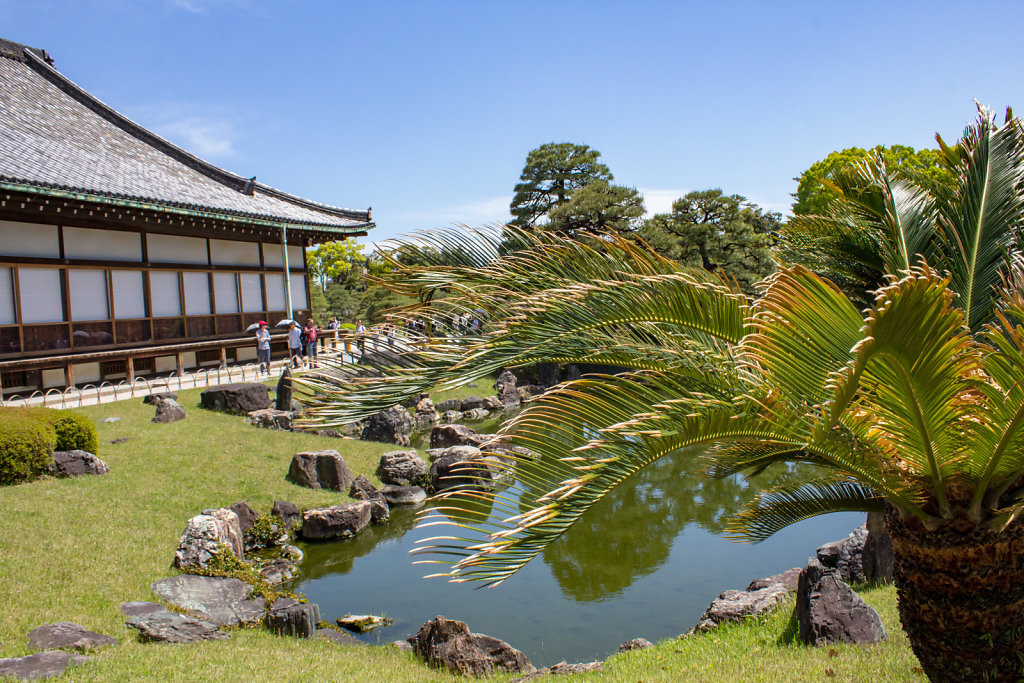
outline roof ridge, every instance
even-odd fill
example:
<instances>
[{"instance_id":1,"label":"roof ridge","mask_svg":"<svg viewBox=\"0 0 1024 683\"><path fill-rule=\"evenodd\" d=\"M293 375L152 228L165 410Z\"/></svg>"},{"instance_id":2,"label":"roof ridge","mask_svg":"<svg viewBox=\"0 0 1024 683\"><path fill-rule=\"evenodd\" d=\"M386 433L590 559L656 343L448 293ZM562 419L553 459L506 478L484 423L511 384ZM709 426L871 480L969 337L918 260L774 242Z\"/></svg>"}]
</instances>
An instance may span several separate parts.
<instances>
[{"instance_id":1,"label":"roof ridge","mask_svg":"<svg viewBox=\"0 0 1024 683\"><path fill-rule=\"evenodd\" d=\"M45 51L0 39L0 54L23 62L65 93L100 116L151 147L219 183L240 193L244 193L251 179L243 177L204 160L149 130L116 110L79 86L55 68L52 60ZM286 202L323 211L340 217L368 222L370 218L370 211L361 211L341 208L308 200L260 183L252 183L261 192ZM20 48L21 59L13 55L15 48Z\"/></svg>"},{"instance_id":2,"label":"roof ridge","mask_svg":"<svg viewBox=\"0 0 1024 683\"><path fill-rule=\"evenodd\" d=\"M38 48L34 48L27 45L0 38L0 56L24 63L28 61L25 56L26 52L32 53L44 60L49 64L53 65L53 60L45 50Z\"/></svg>"}]
</instances>

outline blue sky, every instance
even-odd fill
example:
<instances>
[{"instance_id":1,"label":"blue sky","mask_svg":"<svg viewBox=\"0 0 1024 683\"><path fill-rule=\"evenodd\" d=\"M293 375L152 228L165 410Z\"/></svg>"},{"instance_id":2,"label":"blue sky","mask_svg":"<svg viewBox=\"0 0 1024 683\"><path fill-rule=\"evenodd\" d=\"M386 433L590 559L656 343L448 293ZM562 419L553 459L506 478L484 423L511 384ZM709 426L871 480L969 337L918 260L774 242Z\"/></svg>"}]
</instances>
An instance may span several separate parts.
<instances>
[{"instance_id":1,"label":"blue sky","mask_svg":"<svg viewBox=\"0 0 1024 683\"><path fill-rule=\"evenodd\" d=\"M459 222L477 225L506 220L508 203L528 150L551 140L585 143L599 150L619 183L640 188L650 210L666 210L672 199L690 190L720 187L774 210L787 210L798 173L836 148L882 144L932 145L935 132L954 139L975 114L973 98L998 109L1023 104L1024 2L609 2L387 1L191 0L0 0L0 37L47 49L62 72L112 106L192 152L237 173L316 200L351 208L374 208L375 240Z\"/></svg>"}]
</instances>

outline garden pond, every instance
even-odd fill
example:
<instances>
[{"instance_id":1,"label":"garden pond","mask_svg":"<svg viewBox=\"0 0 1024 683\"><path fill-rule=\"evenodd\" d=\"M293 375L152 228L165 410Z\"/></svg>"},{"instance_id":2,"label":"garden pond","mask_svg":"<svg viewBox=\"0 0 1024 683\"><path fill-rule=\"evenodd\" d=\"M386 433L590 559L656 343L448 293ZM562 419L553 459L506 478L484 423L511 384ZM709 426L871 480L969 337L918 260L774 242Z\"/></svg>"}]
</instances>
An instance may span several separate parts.
<instances>
[{"instance_id":1,"label":"garden pond","mask_svg":"<svg viewBox=\"0 0 1024 683\"><path fill-rule=\"evenodd\" d=\"M394 619L391 625L361 636L367 642L388 642L414 634L420 625L438 615L467 622L473 631L501 638L524 652L536 666L605 658L626 641L640 636L652 641L679 635L693 626L711 601L727 589L744 589L750 581L804 565L819 545L842 538L863 521L863 515L852 513L835 514L800 522L757 546L731 542L722 536L726 517L748 503L760 489L812 476L811 470L778 469L748 481L738 478L711 481L700 475L701 465L692 458L663 458L611 492L570 530L514 576L494 588L424 577L443 565L415 564L409 554L419 540L448 533L444 527L415 528L416 510L393 507L389 523L370 527L351 540L302 545L306 557L295 589L319 605L323 618L332 621L346 614L378 614ZM512 499L534 499L518 482L503 493ZM497 424L483 423L473 427L484 434L495 429Z\"/></svg>"}]
</instances>

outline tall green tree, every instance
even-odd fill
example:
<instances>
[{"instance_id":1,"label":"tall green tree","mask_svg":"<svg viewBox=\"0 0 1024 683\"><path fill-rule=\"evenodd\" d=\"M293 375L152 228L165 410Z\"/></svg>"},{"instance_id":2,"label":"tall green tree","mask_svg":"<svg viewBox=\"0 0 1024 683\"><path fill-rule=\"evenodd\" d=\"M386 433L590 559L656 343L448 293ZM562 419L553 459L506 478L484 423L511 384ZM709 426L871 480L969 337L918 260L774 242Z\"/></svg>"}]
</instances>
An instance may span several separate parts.
<instances>
[{"instance_id":1,"label":"tall green tree","mask_svg":"<svg viewBox=\"0 0 1024 683\"><path fill-rule=\"evenodd\" d=\"M587 234L600 234L608 231L627 232L634 228L645 211L643 198L635 189L611 184L605 179L595 179L574 191L567 201L556 205L548 213L549 221L544 225L544 229L572 236Z\"/></svg>"},{"instance_id":2,"label":"tall green tree","mask_svg":"<svg viewBox=\"0 0 1024 683\"><path fill-rule=\"evenodd\" d=\"M361 245L355 240L350 239L323 243L307 252L307 258L310 274L317 283L322 291L326 291L329 282L335 282L342 284L352 283L362 277L365 273L367 257L363 254Z\"/></svg>"},{"instance_id":3,"label":"tall green tree","mask_svg":"<svg viewBox=\"0 0 1024 683\"><path fill-rule=\"evenodd\" d=\"M782 227L780 214L765 211L747 202L741 195L724 195L720 189L703 191L691 192L674 202L670 214L657 214L644 222L637 234L656 252L685 266L698 267L713 273L721 273L736 280L745 291L752 292L754 284L772 271L773 267L771 248Z\"/></svg>"},{"instance_id":4,"label":"tall green tree","mask_svg":"<svg viewBox=\"0 0 1024 683\"><path fill-rule=\"evenodd\" d=\"M854 147L830 153L825 159L818 161L800 175L792 209L793 215L814 215L824 213L829 204L838 194L831 185L841 173L880 156L890 170L899 172L932 191L944 186L952 186L953 176L942 161L942 151L937 149L925 149L917 151L912 147L900 145L888 147L879 145L869 150Z\"/></svg>"},{"instance_id":5,"label":"tall green tree","mask_svg":"<svg viewBox=\"0 0 1024 683\"><path fill-rule=\"evenodd\" d=\"M822 469L819 479L763 493L730 524L733 535L756 542L797 521L838 510L882 511L894 543L896 583L902 624L925 673L935 681L1017 680L1024 637L1024 567L1019 559L1024 535L1024 296L1017 287L979 293L1001 272L1023 277L1012 236L1024 226L1024 135L1016 118L999 127L984 109L955 148L944 148L955 177L954 190L939 197L894 191L889 230L910 243L923 205L934 205L941 228L932 256L941 271L918 259L912 268L890 274L865 312L832 283L801 266L784 267L770 277L758 299L744 294L702 270L687 268L610 234L600 245L546 234L519 238L524 247L482 268L444 267L413 268L394 274L393 288L412 292L441 287L485 310L492 331L485 339L452 337L409 351L400 366L358 385L337 377L316 378L308 410L329 425L361 418L428 388L462 386L500 368L546 361L607 363L636 370L615 376L584 376L545 395L509 424L503 433L535 451L539 459L510 457L522 479L541 492L526 511L501 494L470 487L446 491L433 519L457 524L458 532L426 548L454 579L499 583L531 561L612 490L634 485L636 473L663 458L685 458L704 447L710 477L756 472L773 463L812 463ZM488 497L501 520L490 525L469 513ZM895 239L892 257L914 250ZM884 187L901 188L899 178L881 178ZM447 233L438 242L460 239Z\"/></svg>"},{"instance_id":6,"label":"tall green tree","mask_svg":"<svg viewBox=\"0 0 1024 683\"><path fill-rule=\"evenodd\" d=\"M552 209L568 201L576 190L595 180L613 181L613 177L607 166L599 161L600 153L586 145L570 143L546 143L528 153L519 182L515 187L510 209L513 218L512 225L524 228L534 226L547 220Z\"/></svg>"}]
</instances>

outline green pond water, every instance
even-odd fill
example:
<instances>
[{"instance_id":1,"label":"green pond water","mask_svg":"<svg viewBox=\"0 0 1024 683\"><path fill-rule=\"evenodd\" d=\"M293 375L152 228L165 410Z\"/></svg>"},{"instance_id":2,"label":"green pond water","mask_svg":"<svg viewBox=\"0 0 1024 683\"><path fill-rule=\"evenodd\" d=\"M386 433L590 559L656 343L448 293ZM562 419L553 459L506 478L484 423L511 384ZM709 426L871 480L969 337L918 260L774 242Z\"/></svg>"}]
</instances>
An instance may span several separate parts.
<instances>
[{"instance_id":1,"label":"green pond water","mask_svg":"<svg viewBox=\"0 0 1024 683\"><path fill-rule=\"evenodd\" d=\"M521 571L494 589L476 589L475 584L455 584L422 576L437 571L437 565L413 565L409 554L418 540L446 533L444 526L415 530L415 510L393 507L389 524L371 527L348 541L304 545L303 575L294 588L319 605L323 618L331 621L345 614L382 614L394 619L394 624L361 637L369 642L388 642L414 634L421 624L439 614L467 622L473 631L501 638L524 652L536 666L606 658L624 641L641 636L653 641L679 635L694 625L709 603L726 589L744 589L751 580L803 565L820 544L843 537L864 520L860 514L836 514L801 522L756 546L734 543L721 537L726 517L746 504L761 488L811 477L811 469L780 468L748 481L737 478L710 482L699 474L700 466L692 457L664 458L613 491L574 526ZM531 500L537 496L517 484L503 492L506 496ZM484 434L497 428L498 420L472 426Z\"/></svg>"}]
</instances>

